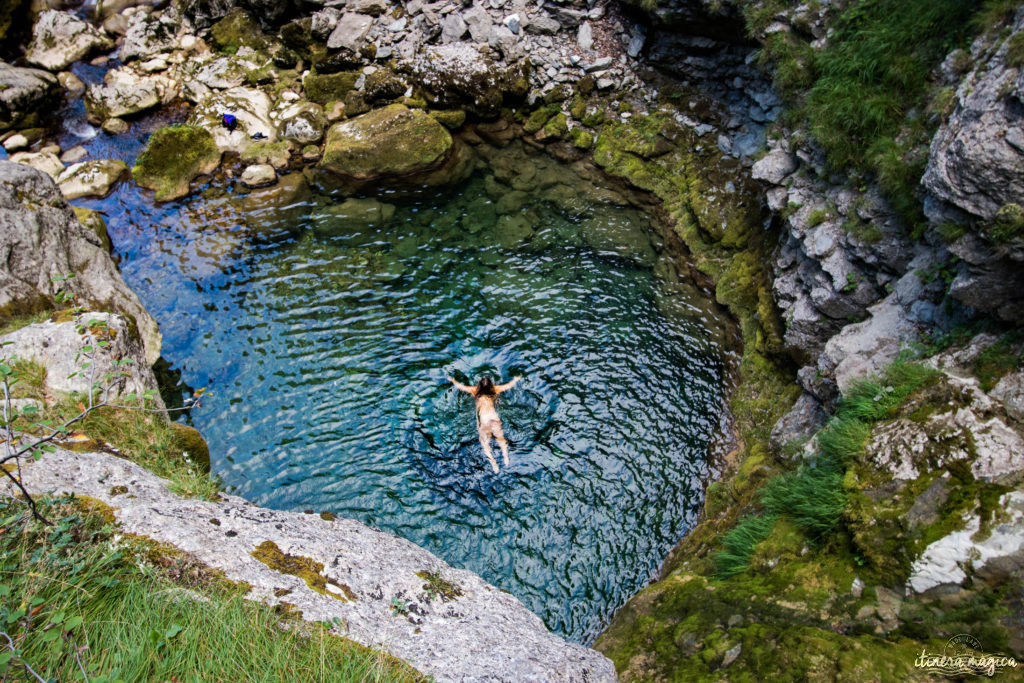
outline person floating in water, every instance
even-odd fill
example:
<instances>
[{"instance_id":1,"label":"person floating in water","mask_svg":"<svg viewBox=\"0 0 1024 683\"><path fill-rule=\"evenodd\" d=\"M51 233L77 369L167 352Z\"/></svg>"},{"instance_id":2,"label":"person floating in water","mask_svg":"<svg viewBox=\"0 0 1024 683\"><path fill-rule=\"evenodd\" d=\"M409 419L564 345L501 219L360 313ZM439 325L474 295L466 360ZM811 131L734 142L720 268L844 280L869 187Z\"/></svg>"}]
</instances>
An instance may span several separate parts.
<instances>
[{"instance_id":1,"label":"person floating in water","mask_svg":"<svg viewBox=\"0 0 1024 683\"><path fill-rule=\"evenodd\" d=\"M490 442L492 438L496 439L502 451L505 466L509 466L508 446L503 433L501 421L495 408L494 401L497 395L513 387L521 378L517 376L507 383L496 386L489 377L484 376L479 381L477 386L473 387L461 384L451 377L448 378L456 388L474 396L475 400L476 416L479 439L485 454L496 474L499 470L497 463L493 456Z\"/></svg>"}]
</instances>

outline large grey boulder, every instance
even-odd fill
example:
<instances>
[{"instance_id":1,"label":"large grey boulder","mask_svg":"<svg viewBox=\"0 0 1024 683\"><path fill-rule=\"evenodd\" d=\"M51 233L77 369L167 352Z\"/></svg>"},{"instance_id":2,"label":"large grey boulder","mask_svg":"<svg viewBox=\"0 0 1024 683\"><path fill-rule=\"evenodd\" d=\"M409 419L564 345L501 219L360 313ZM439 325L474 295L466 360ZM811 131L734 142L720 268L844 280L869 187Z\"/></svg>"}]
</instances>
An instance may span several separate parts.
<instances>
[{"instance_id":1,"label":"large grey boulder","mask_svg":"<svg viewBox=\"0 0 1024 683\"><path fill-rule=\"evenodd\" d=\"M61 87L56 77L48 72L36 69L11 66L4 62L0 62L0 131L20 122L28 115L42 108L59 97Z\"/></svg>"},{"instance_id":2,"label":"large grey boulder","mask_svg":"<svg viewBox=\"0 0 1024 683\"><path fill-rule=\"evenodd\" d=\"M335 27L327 40L327 47L331 49L337 49L341 48L356 52L362 47L373 22L373 18L367 15L349 12L339 18Z\"/></svg>"},{"instance_id":3,"label":"large grey boulder","mask_svg":"<svg viewBox=\"0 0 1024 683\"><path fill-rule=\"evenodd\" d=\"M146 359L144 346L130 322L123 316L109 313L85 312L68 321L35 323L0 337L0 355L34 362L47 369L43 388L47 394L88 394L90 387L101 392L100 400L123 398L130 394L140 397L149 392L155 402L162 406L155 377ZM102 339L110 344L102 349L96 344ZM90 346L94 347L92 352L84 350ZM129 376L118 376L123 372Z\"/></svg>"},{"instance_id":4,"label":"large grey boulder","mask_svg":"<svg viewBox=\"0 0 1024 683\"><path fill-rule=\"evenodd\" d=\"M1011 45L1020 40L1024 25L1024 8L1018 10L1011 30L993 50L983 37L971 49L977 65L964 77L957 88L955 106L947 121L937 131L932 141L928 163L922 182L931 197L925 208L932 219L939 223L947 217L942 205L952 206L974 218L991 219L1002 206L1009 203L1024 205L1024 93L1024 71L1007 63Z\"/></svg>"},{"instance_id":5,"label":"large grey boulder","mask_svg":"<svg viewBox=\"0 0 1024 683\"><path fill-rule=\"evenodd\" d=\"M26 60L29 64L53 71L63 70L72 63L95 52L111 50L115 44L101 31L84 21L67 12L48 10L40 14L33 29L33 39L26 54Z\"/></svg>"},{"instance_id":6,"label":"large grey boulder","mask_svg":"<svg viewBox=\"0 0 1024 683\"><path fill-rule=\"evenodd\" d=\"M422 50L416 57L399 65L399 69L408 73L430 102L440 107L449 108L464 108L486 117L497 115L505 101L524 97L528 87L528 74L524 65L510 65L495 62L469 43L452 43Z\"/></svg>"},{"instance_id":7,"label":"large grey boulder","mask_svg":"<svg viewBox=\"0 0 1024 683\"><path fill-rule=\"evenodd\" d=\"M135 321L145 346L145 357L148 364L155 363L160 354L161 338L157 325L137 297L124 282L100 237L78 220L52 179L44 173L26 165L0 160L0 252L6 255L0 265L0 319L53 307L56 303L54 297L65 286L51 279L74 274L70 284L76 296L76 303L95 309L120 313Z\"/></svg>"},{"instance_id":8,"label":"large grey boulder","mask_svg":"<svg viewBox=\"0 0 1024 683\"><path fill-rule=\"evenodd\" d=\"M132 60L145 59L158 54L172 51L179 46L181 35L185 29L182 18L173 5L162 11L149 13L137 12L131 15L126 33L118 54L122 62L126 63Z\"/></svg>"},{"instance_id":9,"label":"large grey boulder","mask_svg":"<svg viewBox=\"0 0 1024 683\"><path fill-rule=\"evenodd\" d=\"M111 506L124 532L144 536L175 547L225 574L226 578L251 586L246 598L272 605L288 602L303 619L337 624L337 632L364 645L385 650L438 681L587 681L605 683L617 680L613 664L599 653L556 637L514 596L489 585L473 572L454 568L421 547L355 521L260 508L234 496L221 494L219 503L185 499L168 492L167 482L129 461L101 453L74 453L59 449L23 466L23 480L30 492L70 492L98 499ZM320 579L305 579L273 567L285 555L309 559ZM448 596L429 591L427 572L448 584ZM391 608L396 602L407 606L404 615ZM12 491L5 482L0 492Z\"/></svg>"},{"instance_id":10,"label":"large grey boulder","mask_svg":"<svg viewBox=\"0 0 1024 683\"><path fill-rule=\"evenodd\" d=\"M131 117L159 106L165 89L161 77L144 77L127 68L108 70L103 83L91 85L86 91L85 102L87 117L91 123L99 124L110 118Z\"/></svg>"},{"instance_id":11,"label":"large grey boulder","mask_svg":"<svg viewBox=\"0 0 1024 683\"><path fill-rule=\"evenodd\" d=\"M212 134L216 145L222 151L243 152L254 143L253 135L262 134L266 142L277 141L278 128L271 116L272 102L265 92L253 88L238 87L213 93L207 98L199 102L194 109L187 123L204 128ZM222 125L222 117L224 113L233 114L237 120L237 129L230 131Z\"/></svg>"}]
</instances>

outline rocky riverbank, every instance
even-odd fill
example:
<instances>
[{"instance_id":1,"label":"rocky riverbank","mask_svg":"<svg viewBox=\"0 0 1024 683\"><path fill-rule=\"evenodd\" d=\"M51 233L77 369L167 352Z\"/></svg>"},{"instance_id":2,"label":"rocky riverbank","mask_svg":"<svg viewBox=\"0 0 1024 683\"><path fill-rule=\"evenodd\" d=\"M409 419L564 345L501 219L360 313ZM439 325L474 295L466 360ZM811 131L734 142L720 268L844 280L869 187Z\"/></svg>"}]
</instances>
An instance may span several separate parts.
<instances>
[{"instance_id":1,"label":"rocky riverbank","mask_svg":"<svg viewBox=\"0 0 1024 683\"><path fill-rule=\"evenodd\" d=\"M924 69L927 88L868 162L840 164L828 130L797 112L828 112L807 93L835 45L851 46L850 3L614 2L530 3L500 0L466 4L358 0L324 5L184 2L164 8L121 5L84 19L56 9L39 14L21 66L0 65L0 123L11 159L51 175L66 198L103 195L118 182L137 182L160 201L184 196L216 171L248 188L296 181L344 196L370 183L410 192L457 183L472 171L474 139L504 144L516 137L564 162L590 155L606 172L656 196L700 271L714 282L715 296L738 320L744 345L730 402L739 446L723 463L725 475L707 491L704 519L667 559L658 581L626 604L597 643L625 678L764 676L781 671L882 678L916 675L912 657L959 632L972 633L990 649L1022 654L1020 568L1024 554L1019 510L1022 424L1021 333L1024 190L1020 187L1023 9L993 5L977 35ZM763 491L814 469L871 375L881 411L861 420L833 485L842 502L827 538L772 508ZM61 98L83 97L90 123L115 136L162 109L178 123L155 131L129 173L125 165L56 146L40 111ZM743 525L762 525L747 549L747 569L725 577L719 557ZM889 367L909 354L939 370L903 394ZM96 55L103 81L85 84L68 66ZM531 191L510 178L495 183L496 194ZM24 301L54 293L44 281L25 288Z\"/></svg>"}]
</instances>

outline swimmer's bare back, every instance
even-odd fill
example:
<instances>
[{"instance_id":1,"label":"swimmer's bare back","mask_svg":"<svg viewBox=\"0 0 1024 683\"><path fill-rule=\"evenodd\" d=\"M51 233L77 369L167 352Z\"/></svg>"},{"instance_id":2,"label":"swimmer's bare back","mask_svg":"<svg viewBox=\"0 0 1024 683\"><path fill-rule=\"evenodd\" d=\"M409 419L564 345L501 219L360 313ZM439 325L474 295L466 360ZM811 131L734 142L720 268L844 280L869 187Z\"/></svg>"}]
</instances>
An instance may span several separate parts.
<instances>
[{"instance_id":1,"label":"swimmer's bare back","mask_svg":"<svg viewBox=\"0 0 1024 683\"><path fill-rule=\"evenodd\" d=\"M495 386L487 376L481 379L476 387L464 385L449 377L449 381L458 389L475 397L478 436L485 455L489 461L495 473L499 472L497 463L493 456L490 442L492 438L496 439L501 449L505 466L509 466L508 446L504 436L500 419L495 408L494 401L497 395L513 387L521 378L517 376L507 383Z\"/></svg>"}]
</instances>

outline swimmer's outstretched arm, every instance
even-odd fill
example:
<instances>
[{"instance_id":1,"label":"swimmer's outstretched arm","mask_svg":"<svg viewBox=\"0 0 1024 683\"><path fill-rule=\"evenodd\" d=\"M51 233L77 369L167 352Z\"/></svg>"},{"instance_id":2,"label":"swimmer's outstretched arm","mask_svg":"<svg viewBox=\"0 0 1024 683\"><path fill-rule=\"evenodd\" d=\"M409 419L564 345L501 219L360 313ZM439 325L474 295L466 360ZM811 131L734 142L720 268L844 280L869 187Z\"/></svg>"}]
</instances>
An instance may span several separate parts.
<instances>
[{"instance_id":1,"label":"swimmer's outstretched arm","mask_svg":"<svg viewBox=\"0 0 1024 683\"><path fill-rule=\"evenodd\" d=\"M510 382L503 384L495 386L495 392L499 394L507 390L512 388L517 382L521 380L521 376L515 376Z\"/></svg>"},{"instance_id":2,"label":"swimmer's outstretched arm","mask_svg":"<svg viewBox=\"0 0 1024 683\"><path fill-rule=\"evenodd\" d=\"M456 381L453 377L448 377L448 380L458 389L467 393L475 395L475 387L471 387L460 383Z\"/></svg>"}]
</instances>

